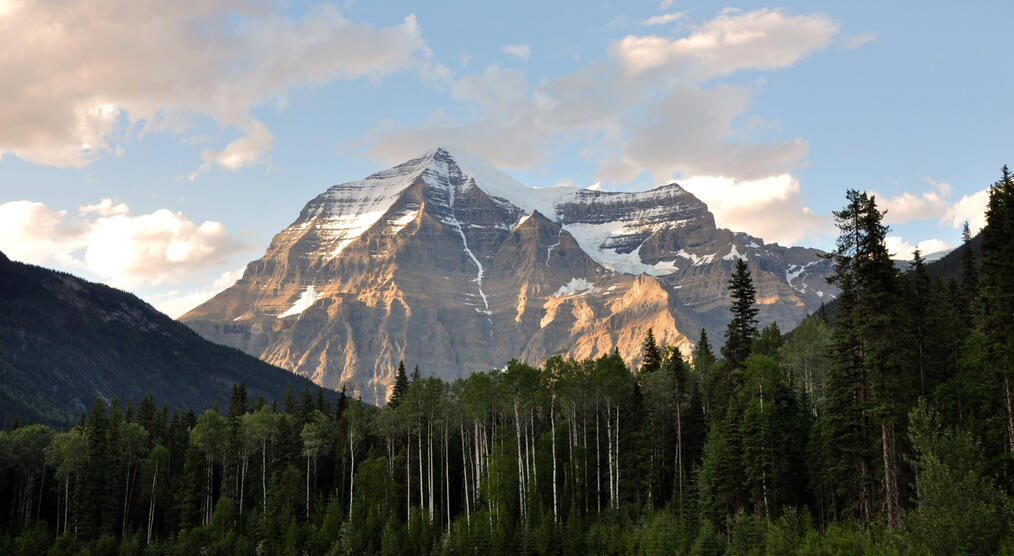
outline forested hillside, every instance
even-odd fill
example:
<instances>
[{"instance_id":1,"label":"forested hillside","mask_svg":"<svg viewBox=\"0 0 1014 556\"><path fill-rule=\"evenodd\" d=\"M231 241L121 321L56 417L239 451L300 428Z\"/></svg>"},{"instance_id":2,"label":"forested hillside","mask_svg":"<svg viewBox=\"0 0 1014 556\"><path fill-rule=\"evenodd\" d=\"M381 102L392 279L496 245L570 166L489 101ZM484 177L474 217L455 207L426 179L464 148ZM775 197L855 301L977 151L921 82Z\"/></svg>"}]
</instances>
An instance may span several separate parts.
<instances>
[{"instance_id":1,"label":"forested hillside","mask_svg":"<svg viewBox=\"0 0 1014 556\"><path fill-rule=\"evenodd\" d=\"M74 424L97 396L105 400L138 400L147 395L172 408L200 408L227 401L231 385L242 381L255 394L279 399L288 387L301 391L309 381L233 349L208 342L183 325L162 314L133 295L101 284L88 282L68 274L9 260L0 252L0 426L6 427L16 415L21 421L66 426ZM329 391L331 401L337 393Z\"/></svg>"},{"instance_id":2,"label":"forested hillside","mask_svg":"<svg viewBox=\"0 0 1014 556\"><path fill-rule=\"evenodd\" d=\"M732 320L723 339L702 336L690 360L646 335L641 366L631 370L616 353L591 360L551 359L539 368L517 363L450 383L399 367L393 398L380 410L342 397L335 406L309 390L276 406L253 400L237 385L226 411L160 413L148 399L126 409L98 401L79 425L63 433L34 424L0 433L0 500L5 501L1 553L100 554L326 554L549 553L831 554L888 553L983 554L1014 550L1011 471L1014 448L1014 256L1014 181L1006 169L991 191L980 261L966 248L959 282L931 278L919 256L909 274L899 274L884 246L885 228L873 197L851 190L836 220L841 233L833 257L840 297L833 326L820 313L807 318L787 340L774 325L758 331L755 284L741 259L730 280Z\"/></svg>"}]
</instances>

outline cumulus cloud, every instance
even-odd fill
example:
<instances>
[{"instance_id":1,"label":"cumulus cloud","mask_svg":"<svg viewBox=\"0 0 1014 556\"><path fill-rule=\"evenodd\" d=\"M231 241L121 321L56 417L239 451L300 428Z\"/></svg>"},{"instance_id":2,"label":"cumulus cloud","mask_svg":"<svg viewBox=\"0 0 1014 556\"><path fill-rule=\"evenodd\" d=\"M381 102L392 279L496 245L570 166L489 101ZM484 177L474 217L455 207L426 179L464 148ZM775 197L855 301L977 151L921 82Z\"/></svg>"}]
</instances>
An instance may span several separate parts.
<instances>
[{"instance_id":1,"label":"cumulus cloud","mask_svg":"<svg viewBox=\"0 0 1014 556\"><path fill-rule=\"evenodd\" d=\"M52 264L93 275L117 287L131 289L139 286L181 281L191 274L221 266L230 255L244 248L244 244L228 234L221 223L209 220L198 225L179 212L161 209L148 214L131 215L125 204L114 205L107 198L96 204L82 206L76 216L68 219L66 210L54 210L42 203L29 201L13 201L0 204L0 249L13 259L40 265Z\"/></svg>"},{"instance_id":2,"label":"cumulus cloud","mask_svg":"<svg viewBox=\"0 0 1014 556\"><path fill-rule=\"evenodd\" d=\"M961 228L965 221L969 223L970 230L974 234L981 230L986 224L986 209L988 204L989 194L988 188L969 195L963 195L962 198L949 207L942 216L941 223L950 225L954 228Z\"/></svg>"},{"instance_id":3,"label":"cumulus cloud","mask_svg":"<svg viewBox=\"0 0 1014 556\"><path fill-rule=\"evenodd\" d=\"M213 165L234 169L261 162L274 143L269 130L252 116L251 109L296 87L321 85L336 79L383 75L402 69L429 56L419 26L411 14L398 24L384 28L348 20L332 5L312 7L306 15L297 19L290 16L283 2L236 2L232 0L107 0L100 2L73 0L69 2L4 2L5 13L0 14L0 74L5 78L0 90L0 155L7 152L34 163L80 167L129 138L130 130L181 129L190 115L201 114L214 118L222 127L236 129L245 134L220 150L210 149L203 154L204 169Z\"/></svg>"},{"instance_id":4,"label":"cumulus cloud","mask_svg":"<svg viewBox=\"0 0 1014 556\"><path fill-rule=\"evenodd\" d=\"M644 36L630 35L612 45L611 53L630 74L652 70L687 72L696 80L704 80L733 73L745 69L772 70L788 67L812 53L825 47L838 30L837 25L827 17L821 15L789 16L777 10L763 9L744 13L734 10L727 10L714 19L698 27L689 36L673 39L652 35Z\"/></svg>"},{"instance_id":5,"label":"cumulus cloud","mask_svg":"<svg viewBox=\"0 0 1014 556\"><path fill-rule=\"evenodd\" d=\"M116 203L110 198L103 198L98 203L87 205L82 205L77 208L80 214L95 214L99 216L109 216L128 213L131 209L124 203Z\"/></svg>"},{"instance_id":6,"label":"cumulus cloud","mask_svg":"<svg viewBox=\"0 0 1014 556\"><path fill-rule=\"evenodd\" d=\"M531 56L531 47L526 43L521 43L517 44L511 44L505 45L502 49L502 51L513 56L515 56L525 61L529 60Z\"/></svg>"},{"instance_id":7,"label":"cumulus cloud","mask_svg":"<svg viewBox=\"0 0 1014 556\"><path fill-rule=\"evenodd\" d=\"M950 207L947 198L950 194L952 187L949 183L936 181L927 179L934 188L918 194L904 192L893 197L888 197L872 192L875 195L879 209L887 211L883 222L890 225L898 224L914 220L935 219L940 218Z\"/></svg>"},{"instance_id":8,"label":"cumulus cloud","mask_svg":"<svg viewBox=\"0 0 1014 556\"><path fill-rule=\"evenodd\" d=\"M797 179L789 174L782 174L748 182L727 177L699 176L680 180L680 185L706 203L715 217L718 226L746 232L762 238L768 242L776 242L784 245L797 243L806 238L814 239L830 230L830 221L828 217L816 214L800 201L800 185Z\"/></svg>"},{"instance_id":9,"label":"cumulus cloud","mask_svg":"<svg viewBox=\"0 0 1014 556\"><path fill-rule=\"evenodd\" d=\"M988 201L988 188L974 193L963 195L960 200L954 201L950 197L953 187L948 183L926 178L932 188L919 193L904 192L892 197L883 196L875 193L879 207L886 210L885 223L893 225L915 220L937 220L939 225L960 229L967 220L973 234L986 225L985 214Z\"/></svg>"},{"instance_id":10,"label":"cumulus cloud","mask_svg":"<svg viewBox=\"0 0 1014 556\"><path fill-rule=\"evenodd\" d=\"M717 176L740 183L773 185L802 165L810 145L803 139L770 140L757 137L748 107L763 82L747 87L712 80L743 70L767 71L787 67L826 46L838 30L835 23L821 15L793 16L778 10L736 11L727 9L711 20L690 29L680 38L629 35L612 43L605 58L566 75L532 85L523 72L493 66L457 77L448 87L453 97L466 105L470 117L464 122L439 112L420 125L398 127L390 123L377 126L353 146L365 146L370 157L390 163L402 161L436 144L458 145L483 156L495 164L516 169L530 169L545 160L545 148L557 144L576 144L589 164L596 165L595 179L609 185L628 183L647 173L655 183L696 176ZM782 205L798 209L794 223L813 223L817 220L798 199L798 187L792 200ZM799 232L775 232L780 241L801 236Z\"/></svg>"},{"instance_id":11,"label":"cumulus cloud","mask_svg":"<svg viewBox=\"0 0 1014 556\"><path fill-rule=\"evenodd\" d=\"M935 238L921 241L914 245L906 241L901 236L889 236L885 238L885 244L892 258L898 260L910 260L914 258L914 251L918 249L921 255L925 256L953 248L953 246L941 240Z\"/></svg>"}]
</instances>

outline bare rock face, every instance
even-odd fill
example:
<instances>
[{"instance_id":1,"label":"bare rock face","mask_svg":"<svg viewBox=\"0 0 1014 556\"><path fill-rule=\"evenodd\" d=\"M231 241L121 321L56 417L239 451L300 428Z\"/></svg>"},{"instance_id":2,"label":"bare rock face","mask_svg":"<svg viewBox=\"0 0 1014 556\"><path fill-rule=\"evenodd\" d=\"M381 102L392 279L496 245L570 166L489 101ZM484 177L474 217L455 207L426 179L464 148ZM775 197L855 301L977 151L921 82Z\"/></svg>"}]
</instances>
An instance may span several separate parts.
<instances>
[{"instance_id":1,"label":"bare rock face","mask_svg":"<svg viewBox=\"0 0 1014 556\"><path fill-rule=\"evenodd\" d=\"M333 186L306 205L296 220L274 238L261 259L251 262L238 282L180 319L206 338L235 347L332 388L347 386L371 403L383 403L400 360L448 380L502 365L514 357L537 365L554 354L591 358L617 349L626 360L636 363L648 328L663 342L689 351L702 328L720 339L728 319L727 285L735 258L746 258L756 283L762 324L775 322L788 329L837 293L824 280L831 267L818 250L764 244L763 240L717 228L707 206L675 183L639 193L615 193L567 188L531 189L471 154L439 148L362 180Z\"/></svg>"}]
</instances>

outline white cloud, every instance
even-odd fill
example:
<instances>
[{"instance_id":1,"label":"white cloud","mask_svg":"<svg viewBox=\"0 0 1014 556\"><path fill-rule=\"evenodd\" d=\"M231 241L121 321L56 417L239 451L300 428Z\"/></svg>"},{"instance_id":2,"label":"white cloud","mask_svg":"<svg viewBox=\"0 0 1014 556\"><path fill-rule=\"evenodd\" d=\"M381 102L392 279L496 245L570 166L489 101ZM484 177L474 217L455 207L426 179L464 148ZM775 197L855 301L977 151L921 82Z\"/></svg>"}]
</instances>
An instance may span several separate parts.
<instances>
[{"instance_id":1,"label":"white cloud","mask_svg":"<svg viewBox=\"0 0 1014 556\"><path fill-rule=\"evenodd\" d=\"M150 296L146 296L146 300L150 302L156 309L175 319L183 315L225 289L233 285L243 274L245 267L227 271L215 278L210 285L194 291L182 292L176 290Z\"/></svg>"},{"instance_id":2,"label":"white cloud","mask_svg":"<svg viewBox=\"0 0 1014 556\"><path fill-rule=\"evenodd\" d=\"M666 13L650 17L642 22L642 25L649 26L664 25L678 20L684 17L687 13L685 10L680 12Z\"/></svg>"},{"instance_id":3,"label":"white cloud","mask_svg":"<svg viewBox=\"0 0 1014 556\"><path fill-rule=\"evenodd\" d=\"M545 160L545 149L552 144L577 144L587 163L596 165L595 179L608 185L633 181L646 172L657 183L688 176L720 176L735 183L776 187L804 162L810 145L803 138L759 139L749 107L763 83L757 80L752 88L709 80L747 69L763 71L787 67L825 46L837 31L837 25L822 15L791 16L777 10L761 10L745 13L727 10L678 38L632 35L612 43L609 56L569 74L532 86L523 72L492 65L481 72L462 75L449 86L452 96L468 105L470 118L463 123L438 112L422 125L398 127L390 123L378 126L352 147L366 145L369 156L395 164L439 143L461 146L501 166L528 170ZM823 221L804 208L797 186L773 216L749 215L754 225L747 229L769 240L794 241L817 232ZM783 230L783 222L790 213L793 226ZM772 224L759 224L766 217Z\"/></svg>"},{"instance_id":4,"label":"white cloud","mask_svg":"<svg viewBox=\"0 0 1014 556\"><path fill-rule=\"evenodd\" d=\"M951 184L927 178L926 180L933 188L916 194L904 192L893 197L888 197L872 192L877 198L878 208L887 210L884 223L892 225L915 220L937 220L939 225L959 229L963 226L964 222L968 222L973 234L986 225L985 212L988 201L988 188L971 194L966 194L958 201L952 201L950 197L953 188Z\"/></svg>"},{"instance_id":5,"label":"white cloud","mask_svg":"<svg viewBox=\"0 0 1014 556\"><path fill-rule=\"evenodd\" d=\"M952 246L946 242L935 238L921 241L914 245L906 241L901 236L889 236L885 238L885 244L892 258L898 260L910 260L914 257L913 253L915 249L919 250L922 256L930 255L934 253L952 248Z\"/></svg>"},{"instance_id":6,"label":"white cloud","mask_svg":"<svg viewBox=\"0 0 1014 556\"><path fill-rule=\"evenodd\" d=\"M877 39L877 34L873 32L869 32L850 36L843 41L842 46L847 49L856 49Z\"/></svg>"},{"instance_id":7,"label":"white cloud","mask_svg":"<svg viewBox=\"0 0 1014 556\"><path fill-rule=\"evenodd\" d=\"M520 43L518 44L511 44L505 45L502 49L503 52L517 57L525 61L529 60L531 56L531 47L526 43Z\"/></svg>"},{"instance_id":8,"label":"white cloud","mask_svg":"<svg viewBox=\"0 0 1014 556\"><path fill-rule=\"evenodd\" d=\"M946 209L940 224L948 224L954 228L961 228L967 220L971 231L974 235L985 226L986 222L985 212L988 204L989 190L985 189L969 195L963 195L961 199Z\"/></svg>"},{"instance_id":9,"label":"white cloud","mask_svg":"<svg viewBox=\"0 0 1014 556\"><path fill-rule=\"evenodd\" d=\"M661 0L659 4L659 10L663 10L667 9L672 6L674 0Z\"/></svg>"},{"instance_id":10,"label":"white cloud","mask_svg":"<svg viewBox=\"0 0 1014 556\"><path fill-rule=\"evenodd\" d=\"M825 216L817 215L800 201L800 185L797 179L787 173L757 180L745 181L726 177L700 176L679 180L680 185L706 203L715 217L718 226L746 232L759 237L766 241L789 245L808 238L813 239L830 230L830 220Z\"/></svg>"},{"instance_id":11,"label":"white cloud","mask_svg":"<svg viewBox=\"0 0 1014 556\"><path fill-rule=\"evenodd\" d=\"M952 188L951 184L926 179L935 188L915 195L906 191L893 197L887 197L874 192L870 192L876 197L878 208L887 211L884 220L885 224L894 225L914 220L939 219L947 210L950 204L947 200Z\"/></svg>"},{"instance_id":12,"label":"white cloud","mask_svg":"<svg viewBox=\"0 0 1014 556\"><path fill-rule=\"evenodd\" d=\"M114 204L114 201L110 198L103 198L97 203L89 205L84 205L77 207L80 214L96 214L99 216L109 216L128 213L130 209L125 203Z\"/></svg>"},{"instance_id":13,"label":"white cloud","mask_svg":"<svg viewBox=\"0 0 1014 556\"><path fill-rule=\"evenodd\" d=\"M268 1L246 3L229 0L109 0L102 2L75 0L68 2L4 2L6 13L0 20L0 75L4 75L0 95L0 156L6 151L31 162L59 166L83 167L102 152L117 152L121 142L131 139L132 130L185 129L186 120L195 113L212 117L224 128L237 129L245 135L219 150L210 149L204 153L204 164L234 169L261 162L274 143L270 132L250 114L253 108L281 96L290 88L320 85L336 79L384 75L412 65L431 67L419 26L411 14L399 24L383 28L347 20L334 5L315 6L300 19L292 19L283 3Z\"/></svg>"},{"instance_id":14,"label":"white cloud","mask_svg":"<svg viewBox=\"0 0 1014 556\"><path fill-rule=\"evenodd\" d=\"M179 212L161 209L148 214L136 215L113 211L103 215L92 208L104 205L104 200L96 205L85 205L76 217L67 220L67 211L51 209L42 203L27 201L13 201L0 204L0 249L13 259L36 264L55 264L73 271L85 272L120 288L131 289L139 286L181 281L194 273L222 265L228 256L242 249L245 245L228 234L221 223L209 220L198 225Z\"/></svg>"},{"instance_id":15,"label":"white cloud","mask_svg":"<svg viewBox=\"0 0 1014 556\"><path fill-rule=\"evenodd\" d=\"M700 80L726 75L745 69L772 70L788 67L815 51L824 48L839 29L834 22L822 15L788 16L777 10L762 9L744 13L734 10L727 10L714 19L698 27L689 36L673 39L652 35L644 36L630 35L613 44L610 52L631 75L652 70L661 70L685 72Z\"/></svg>"}]
</instances>

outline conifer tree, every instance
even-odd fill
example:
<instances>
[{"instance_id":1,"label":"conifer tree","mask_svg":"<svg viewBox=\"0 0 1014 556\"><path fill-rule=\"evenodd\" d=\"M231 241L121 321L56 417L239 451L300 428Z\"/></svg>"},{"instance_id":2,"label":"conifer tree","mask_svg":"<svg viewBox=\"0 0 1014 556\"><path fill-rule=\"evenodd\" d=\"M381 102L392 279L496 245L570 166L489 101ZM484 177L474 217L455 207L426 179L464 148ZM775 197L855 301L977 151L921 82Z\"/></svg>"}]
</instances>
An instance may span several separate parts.
<instances>
[{"instance_id":1,"label":"conifer tree","mask_svg":"<svg viewBox=\"0 0 1014 556\"><path fill-rule=\"evenodd\" d=\"M971 244L972 237L969 224L966 220L963 225L962 239L963 243L961 250L962 278L962 288L966 326L970 326L976 316L978 305L977 300L979 293L979 271L975 253Z\"/></svg>"},{"instance_id":2,"label":"conifer tree","mask_svg":"<svg viewBox=\"0 0 1014 556\"><path fill-rule=\"evenodd\" d=\"M744 260L740 258L736 262L736 266L729 283L729 290L732 301L731 309L732 319L728 326L725 336L726 343L722 348L722 354L730 371L741 367L749 355L754 339L757 335L757 319L758 309L755 304L756 294L750 273Z\"/></svg>"},{"instance_id":3,"label":"conifer tree","mask_svg":"<svg viewBox=\"0 0 1014 556\"><path fill-rule=\"evenodd\" d=\"M650 327L646 334L642 350L642 360L640 370L642 374L655 372L661 368L662 362L662 355L654 336L653 331Z\"/></svg>"},{"instance_id":4,"label":"conifer tree","mask_svg":"<svg viewBox=\"0 0 1014 556\"><path fill-rule=\"evenodd\" d=\"M403 398L408 389L409 385L405 370L404 361L401 359L396 372L395 379L391 397L388 401L388 406L393 409L397 409L400 402Z\"/></svg>"},{"instance_id":5,"label":"conifer tree","mask_svg":"<svg viewBox=\"0 0 1014 556\"><path fill-rule=\"evenodd\" d=\"M1005 164L1001 178L989 188L989 200L986 213L987 223L982 232L982 288L981 293L982 309L981 326L985 339L986 363L1001 386L1003 403L1005 407L1007 434L1011 453L1014 457L1014 317L1014 259L1009 252L1014 242L1014 178Z\"/></svg>"}]
</instances>

